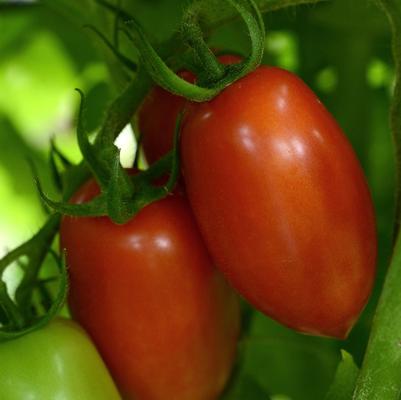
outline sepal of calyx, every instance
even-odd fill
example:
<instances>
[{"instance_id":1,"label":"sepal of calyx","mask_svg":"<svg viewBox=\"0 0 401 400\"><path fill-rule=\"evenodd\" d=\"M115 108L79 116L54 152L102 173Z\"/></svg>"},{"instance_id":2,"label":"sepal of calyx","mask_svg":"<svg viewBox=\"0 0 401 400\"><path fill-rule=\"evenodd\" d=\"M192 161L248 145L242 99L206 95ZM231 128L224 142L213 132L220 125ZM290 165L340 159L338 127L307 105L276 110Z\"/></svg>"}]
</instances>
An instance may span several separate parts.
<instances>
[{"instance_id":1,"label":"sepal of calyx","mask_svg":"<svg viewBox=\"0 0 401 400\"><path fill-rule=\"evenodd\" d=\"M77 129L78 143L85 162L100 187L100 194L89 201L81 204L71 204L67 200L58 202L51 199L46 196L38 179L37 188L44 203L55 211L62 214L80 217L91 217L108 216L114 223L123 224L128 221L145 206L168 195L174 189L179 173L178 140L182 115L178 116L174 142L174 149L169 153L151 166L148 170L139 172L135 175L131 175L121 167L119 159L119 151L113 142L103 142L103 147L99 148L96 143L92 144L89 140L84 121L85 115L85 96L79 91L81 98L81 103L79 113ZM169 177L166 184L162 186L154 183L158 178Z\"/></svg>"}]
</instances>

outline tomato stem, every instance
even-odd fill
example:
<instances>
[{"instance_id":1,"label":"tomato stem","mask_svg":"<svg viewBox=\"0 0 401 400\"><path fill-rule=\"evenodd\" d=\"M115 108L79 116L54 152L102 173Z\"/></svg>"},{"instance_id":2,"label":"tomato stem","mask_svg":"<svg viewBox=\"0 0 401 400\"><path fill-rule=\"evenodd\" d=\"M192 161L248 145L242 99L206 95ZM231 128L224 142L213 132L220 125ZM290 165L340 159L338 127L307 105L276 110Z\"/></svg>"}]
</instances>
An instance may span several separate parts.
<instances>
[{"instance_id":1,"label":"tomato stem","mask_svg":"<svg viewBox=\"0 0 401 400\"><path fill-rule=\"evenodd\" d=\"M240 63L225 67L220 65L204 41L200 26L196 21L202 17L197 11L198 3L194 3L194 8L188 8L183 29L188 35L188 40L195 48L206 79L202 79L209 83L206 87L190 83L176 74L154 48L148 39L138 21L133 16L129 21L131 31L124 31L138 49L143 66L156 84L170 92L184 97L192 101L201 102L207 101L218 95L222 90L235 81L243 77L259 66L263 56L265 36L263 19L254 0L227 0L236 10L247 26L251 42L251 51L249 56ZM204 78L202 72L200 77Z\"/></svg>"},{"instance_id":2,"label":"tomato stem","mask_svg":"<svg viewBox=\"0 0 401 400\"><path fill-rule=\"evenodd\" d=\"M375 399L398 400L399 395L401 388L401 334L400 302L401 274L401 237L399 236L394 249L394 253L392 259L374 319L370 339L361 370L353 398L355 400Z\"/></svg>"},{"instance_id":3,"label":"tomato stem","mask_svg":"<svg viewBox=\"0 0 401 400\"><path fill-rule=\"evenodd\" d=\"M137 109L152 86L152 82L148 74L143 70L139 70L138 74L131 81L126 87L121 95L117 97L108 110L103 124L101 130L97 136L95 142L95 146L97 150L100 150L114 141L117 136L127 124L129 124Z\"/></svg>"},{"instance_id":4,"label":"tomato stem","mask_svg":"<svg viewBox=\"0 0 401 400\"><path fill-rule=\"evenodd\" d=\"M395 152L396 174L396 188L395 245L391 262L388 270L375 316L367 349L353 398L355 400L376 399L397 400L401 391L401 316L400 312L401 304L400 298L401 286L401 239L400 233L401 193L401 5L398 0L378 0L378 3L387 15L392 29L393 37L393 43L392 47L396 71L396 79L390 115Z\"/></svg>"},{"instance_id":5,"label":"tomato stem","mask_svg":"<svg viewBox=\"0 0 401 400\"><path fill-rule=\"evenodd\" d=\"M225 72L224 65L220 64L216 57L205 41L203 33L198 20L197 13L190 11L185 16L182 27L182 31L184 38L195 51L196 57L200 64L198 69L202 72L196 71L199 79L207 86L208 82L216 82L224 76ZM204 75L205 79L202 79Z\"/></svg>"},{"instance_id":6,"label":"tomato stem","mask_svg":"<svg viewBox=\"0 0 401 400\"><path fill-rule=\"evenodd\" d=\"M401 6L399 2L392 0L379 0L379 3L387 15L391 26L393 39L392 46L393 57L395 65L395 83L390 115L390 121L392 133L395 152L395 162L396 186L395 209L395 224L394 231L397 236L400 229L401 215Z\"/></svg>"}]
</instances>

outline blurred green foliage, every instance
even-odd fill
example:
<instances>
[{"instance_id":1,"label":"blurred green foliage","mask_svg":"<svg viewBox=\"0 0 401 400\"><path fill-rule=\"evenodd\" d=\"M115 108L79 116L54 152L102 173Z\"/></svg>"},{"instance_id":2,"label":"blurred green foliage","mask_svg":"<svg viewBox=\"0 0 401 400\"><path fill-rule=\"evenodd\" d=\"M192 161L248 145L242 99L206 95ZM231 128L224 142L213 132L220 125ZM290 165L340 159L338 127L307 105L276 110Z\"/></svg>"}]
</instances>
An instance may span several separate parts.
<instances>
[{"instance_id":1,"label":"blurred green foliage","mask_svg":"<svg viewBox=\"0 0 401 400\"><path fill-rule=\"evenodd\" d=\"M379 247L378 278L374 293L363 315L347 341L342 342L300 335L277 324L255 311L252 315L248 334L241 343L241 364L238 370L239 380L226 398L261 400L266 392L275 400L322 400L327 391L340 359L340 349L345 348L360 365L368 336L370 324L390 254L392 229L394 173L393 153L388 120L388 113L393 77L390 49L390 32L383 14L372 3L338 0L318 5L293 8L265 15L267 31L265 62L295 71L312 87L340 123L353 145L365 171L374 199L378 224ZM0 254L31 235L45 219L34 187L31 168L27 164L27 157L34 161L48 191L52 188L46 165L49 138L54 135L58 144L74 161L79 158L74 135L74 126L78 99L73 89L78 86L88 94L89 127L94 131L99 124L105 107L119 84L125 80L123 72L104 45L90 32L82 27L84 23L92 23L92 18L98 11L91 1L76 2L43 0L43 4L19 9L11 7L0 7ZM174 32L186 1L168 0L131 0L126 7L138 17L152 37L161 41ZM234 22L223 26L212 34L211 43L218 48L246 53L248 46L244 28L240 23ZM129 43L121 42L124 53L136 56Z\"/></svg>"}]
</instances>

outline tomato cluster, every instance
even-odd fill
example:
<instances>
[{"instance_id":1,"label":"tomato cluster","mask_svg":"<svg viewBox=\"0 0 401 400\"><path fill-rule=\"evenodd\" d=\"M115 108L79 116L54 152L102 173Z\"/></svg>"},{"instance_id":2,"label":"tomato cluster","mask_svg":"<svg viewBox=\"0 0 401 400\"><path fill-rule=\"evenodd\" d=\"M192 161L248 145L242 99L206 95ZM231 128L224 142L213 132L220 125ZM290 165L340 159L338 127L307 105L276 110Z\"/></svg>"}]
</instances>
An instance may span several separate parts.
<instances>
[{"instance_id":1,"label":"tomato cluster","mask_svg":"<svg viewBox=\"0 0 401 400\"><path fill-rule=\"evenodd\" d=\"M376 243L375 222L371 198L360 166L350 145L336 122L309 88L296 76L282 69L262 66L227 88L213 100L200 104L190 103L159 88L152 90L138 115L146 155L151 163L170 149L177 114L185 108L180 145L185 194L175 193L142 209L131 221L122 226L115 225L107 218L64 218L61 229L61 245L66 248L71 282L69 301L74 316L91 335L124 396L141 400L173 399L178 400L217 399L227 381L232 366L239 329L238 299L223 277L250 303L270 317L301 332L339 338L345 338L367 301L375 276ZM86 202L95 196L99 189L94 182L88 182L73 198L76 203ZM237 58L228 58L221 62L236 62ZM192 81L193 75L183 75Z\"/></svg>"}]
</instances>

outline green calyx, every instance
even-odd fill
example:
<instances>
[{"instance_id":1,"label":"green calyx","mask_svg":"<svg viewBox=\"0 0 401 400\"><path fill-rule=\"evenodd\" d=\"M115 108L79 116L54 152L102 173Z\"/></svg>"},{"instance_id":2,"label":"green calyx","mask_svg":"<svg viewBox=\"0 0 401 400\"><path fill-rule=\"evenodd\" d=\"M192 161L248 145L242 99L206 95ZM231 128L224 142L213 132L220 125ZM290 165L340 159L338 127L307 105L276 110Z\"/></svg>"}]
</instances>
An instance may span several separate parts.
<instances>
[{"instance_id":1,"label":"green calyx","mask_svg":"<svg viewBox=\"0 0 401 400\"><path fill-rule=\"evenodd\" d=\"M38 179L37 184L39 193L45 205L49 207L58 213L80 217L91 217L108 216L114 223L123 224L130 220L140 209L154 201L161 199L174 189L179 173L178 140L182 116L178 117L176 129L174 149L164 157L154 164L147 170L131 175L121 167L119 159L119 152L114 142L117 130L110 129L101 129L93 144L89 141L88 134L85 128L85 95L78 90L81 97L77 129L78 143L84 159L84 163L98 182L101 192L98 196L88 202L81 204L72 204L68 202L70 190L63 194L63 201L57 202L50 199L46 196ZM120 110L114 105L125 103L126 95L130 95L130 91L124 91L122 95L116 99L110 110ZM163 187L154 183L155 180L164 176L169 177L167 182ZM63 181L62 174L58 170L54 174L59 182ZM120 121L121 115L115 117ZM72 167L68 167L66 172L70 171ZM110 136L110 130L114 133Z\"/></svg>"}]
</instances>

